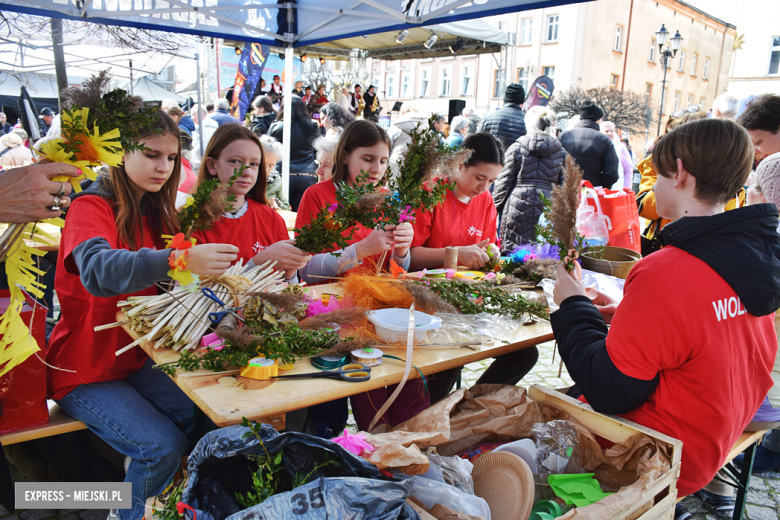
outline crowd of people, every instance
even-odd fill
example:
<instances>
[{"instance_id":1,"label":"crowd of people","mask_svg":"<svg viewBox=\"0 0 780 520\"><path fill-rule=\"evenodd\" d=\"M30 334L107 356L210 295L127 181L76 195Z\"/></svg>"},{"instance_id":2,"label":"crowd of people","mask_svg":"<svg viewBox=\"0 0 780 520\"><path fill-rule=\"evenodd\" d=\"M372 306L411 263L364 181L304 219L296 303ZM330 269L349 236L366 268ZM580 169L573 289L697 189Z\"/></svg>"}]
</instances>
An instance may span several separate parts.
<instances>
[{"instance_id":1,"label":"crowd of people","mask_svg":"<svg viewBox=\"0 0 780 520\"><path fill-rule=\"evenodd\" d=\"M164 490L192 444L193 420L192 402L139 348L117 357L114 352L131 341L120 327L95 332L94 327L114 321L117 301L158 292L157 283L167 282L171 252L160 237L178 232L176 210L208 178L227 183L237 166L247 167L228 190L235 198L229 211L188 250L188 268L197 275L218 275L240 259L252 266L274 259L286 282L315 284L387 258L408 271L443 267L446 247L457 247L459 263L472 270L486 266L493 251L506 253L535 239L535 227L545 209L541 199L563 180L565 158L571 156L593 186L630 191L636 158L596 103L582 102L577 120L561 133L555 111L539 105L524 113L524 87L513 83L506 90L504 107L481 119L469 108L448 123L442 116L431 121L443 144L472 152L449 176L456 184L439 206L399 225L370 230L358 224L347 248L307 253L297 247L277 209L296 210L296 229L307 225L322 208L334 204L339 184L354 185L363 171L375 186L398 174L414 128L429 125L427 115L407 110L386 129L377 124L376 88L346 90L332 103L320 85L314 94L297 81L289 114L282 108L284 95L277 77L255 98L245 123L231 116L227 99L187 108L165 99L153 125L132 137L147 149L125 153L125 159L76 196L68 184L49 180L56 175L79 175L75 167L59 164L21 166L4 172L0 186L0 222L18 222L57 216L50 198L71 195L60 207L68 210L53 281L62 309L45 351L48 364L59 368L48 372L48 395L127 459L127 481L133 482L133 509L118 512L123 520L142 518L145 499ZM568 392L602 412L620 415L684 441L683 462L678 488L681 496L697 492L722 512L734 503L714 478L734 441L745 428L780 424L780 369L774 313L780 304L780 236L777 231L780 200L780 95L756 97L736 122L727 102L711 115L695 107L672 113L652 152L636 165L642 176L637 201L640 214L650 221L642 248L646 257L633 268L620 303L582 286L579 267L571 272L558 268L552 324L561 354L576 385ZM461 372L458 368L430 375L425 396L408 384L380 421L394 426L448 395ZM516 385L536 364L539 352L533 347L497 357L477 382ZM344 400L314 408L314 430L326 436L345 424L348 404ZM394 387L352 396L352 412L363 430ZM33 159L16 156L25 136L3 124L1 164L17 166ZM755 469L780 469L780 436L773 430L758 451ZM286 199L278 166L280 160L290 160L290 198ZM287 117L292 126L290 156L283 157L283 124ZM42 123L53 125L54 113L41 113Z\"/></svg>"}]
</instances>

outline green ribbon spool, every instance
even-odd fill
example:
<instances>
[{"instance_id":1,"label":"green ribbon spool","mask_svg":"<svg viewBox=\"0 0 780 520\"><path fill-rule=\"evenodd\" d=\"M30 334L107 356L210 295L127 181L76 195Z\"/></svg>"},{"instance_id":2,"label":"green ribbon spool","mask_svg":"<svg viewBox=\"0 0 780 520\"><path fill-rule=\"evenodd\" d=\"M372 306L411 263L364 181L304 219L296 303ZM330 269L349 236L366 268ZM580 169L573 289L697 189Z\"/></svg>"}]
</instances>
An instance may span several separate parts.
<instances>
[{"instance_id":1,"label":"green ribbon spool","mask_svg":"<svg viewBox=\"0 0 780 520\"><path fill-rule=\"evenodd\" d=\"M327 356L328 359L321 357L314 357L310 358L312 365L316 368L322 370L335 370L348 363L347 356L338 357L336 356Z\"/></svg>"},{"instance_id":2,"label":"green ribbon spool","mask_svg":"<svg viewBox=\"0 0 780 520\"><path fill-rule=\"evenodd\" d=\"M553 520L561 515L562 513L560 506L557 502L550 500L542 500L532 507L532 513L529 520Z\"/></svg>"}]
</instances>

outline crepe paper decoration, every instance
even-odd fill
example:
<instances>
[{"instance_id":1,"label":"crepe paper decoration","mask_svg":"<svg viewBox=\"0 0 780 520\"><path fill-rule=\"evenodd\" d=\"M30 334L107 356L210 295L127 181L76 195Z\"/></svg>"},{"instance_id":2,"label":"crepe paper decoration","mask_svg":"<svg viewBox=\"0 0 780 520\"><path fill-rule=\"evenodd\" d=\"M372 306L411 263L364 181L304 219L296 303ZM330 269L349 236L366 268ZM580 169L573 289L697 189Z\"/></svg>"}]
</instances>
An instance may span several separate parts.
<instances>
[{"instance_id":1,"label":"crepe paper decoration","mask_svg":"<svg viewBox=\"0 0 780 520\"><path fill-rule=\"evenodd\" d=\"M410 205L407 205L406 208L401 211L399 215L399 221L402 223L406 221L414 222L416 218L414 212L414 211Z\"/></svg>"},{"instance_id":2,"label":"crepe paper decoration","mask_svg":"<svg viewBox=\"0 0 780 520\"><path fill-rule=\"evenodd\" d=\"M564 500L567 505L574 505L577 507L584 507L596 502L612 494L603 492L593 473L585 474L552 474L548 476L548 482L554 493L559 497Z\"/></svg>"},{"instance_id":3,"label":"crepe paper decoration","mask_svg":"<svg viewBox=\"0 0 780 520\"><path fill-rule=\"evenodd\" d=\"M196 279L190 270L187 269L187 262L186 257L189 252L186 248L177 258L176 251L171 252L168 258L168 264L170 268L167 274L172 279L179 282L183 286L189 286L195 283Z\"/></svg>"},{"instance_id":4,"label":"crepe paper decoration","mask_svg":"<svg viewBox=\"0 0 780 520\"><path fill-rule=\"evenodd\" d=\"M364 452L370 452L374 451L374 447L365 441L365 435L361 434L350 434L348 430L345 428L342 435L331 439L334 442L340 445L345 449L353 454L360 455Z\"/></svg>"},{"instance_id":5,"label":"crepe paper decoration","mask_svg":"<svg viewBox=\"0 0 780 520\"><path fill-rule=\"evenodd\" d=\"M343 302L334 297L328 297L326 300L325 295L321 299L313 301L309 306L307 310L306 317L310 317L331 312L347 307Z\"/></svg>"},{"instance_id":6,"label":"crepe paper decoration","mask_svg":"<svg viewBox=\"0 0 780 520\"><path fill-rule=\"evenodd\" d=\"M333 203L332 205L328 207L328 211L335 213L338 209L339 206L338 203Z\"/></svg>"},{"instance_id":7,"label":"crepe paper decoration","mask_svg":"<svg viewBox=\"0 0 780 520\"><path fill-rule=\"evenodd\" d=\"M219 351L226 346L224 342L216 333L211 333L206 335L201 339L201 343L202 347L207 348Z\"/></svg>"},{"instance_id":8,"label":"crepe paper decoration","mask_svg":"<svg viewBox=\"0 0 780 520\"><path fill-rule=\"evenodd\" d=\"M179 515L184 516L184 510L187 509L191 511L193 515L193 520L197 520L197 516L196 512L193 508L186 504L180 501L176 503L176 509Z\"/></svg>"},{"instance_id":9,"label":"crepe paper decoration","mask_svg":"<svg viewBox=\"0 0 780 520\"><path fill-rule=\"evenodd\" d=\"M496 274L494 272L490 272L485 275L484 279L489 280L491 279L496 278Z\"/></svg>"},{"instance_id":10,"label":"crepe paper decoration","mask_svg":"<svg viewBox=\"0 0 780 520\"><path fill-rule=\"evenodd\" d=\"M35 256L45 256L45 252L27 244L25 240L50 244L55 242L53 237L39 228L34 223L22 224L25 228L17 240L13 243L5 259L5 269L10 291L10 302L6 311L0 318L0 377L24 361L31 355L40 350L39 346L21 317L21 312L26 301L24 291L39 299L43 297L44 284L38 281L38 276L42 276L46 273L38 268ZM44 222L62 227L65 223L61 218L44 220Z\"/></svg>"},{"instance_id":11,"label":"crepe paper decoration","mask_svg":"<svg viewBox=\"0 0 780 520\"><path fill-rule=\"evenodd\" d=\"M178 250L183 250L188 249L197 244L197 238L184 239L185 235L182 233L178 233L174 236L168 235L162 235L162 238L166 239L166 248L172 248Z\"/></svg>"},{"instance_id":12,"label":"crepe paper decoration","mask_svg":"<svg viewBox=\"0 0 780 520\"><path fill-rule=\"evenodd\" d=\"M451 279L455 276L456 272L455 269L447 269L446 272L446 279Z\"/></svg>"},{"instance_id":13,"label":"crepe paper decoration","mask_svg":"<svg viewBox=\"0 0 780 520\"><path fill-rule=\"evenodd\" d=\"M391 279L398 279L400 275L402 280L406 278L407 271L398 265L394 259L390 259L391 275Z\"/></svg>"}]
</instances>

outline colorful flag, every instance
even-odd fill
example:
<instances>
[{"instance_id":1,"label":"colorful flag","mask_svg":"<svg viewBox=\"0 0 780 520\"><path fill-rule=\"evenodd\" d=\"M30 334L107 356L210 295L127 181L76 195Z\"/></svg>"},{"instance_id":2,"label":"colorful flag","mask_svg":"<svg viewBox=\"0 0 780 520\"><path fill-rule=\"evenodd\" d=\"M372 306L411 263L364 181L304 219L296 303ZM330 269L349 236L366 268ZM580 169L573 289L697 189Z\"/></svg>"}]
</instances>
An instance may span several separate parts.
<instances>
[{"instance_id":1,"label":"colorful flag","mask_svg":"<svg viewBox=\"0 0 780 520\"><path fill-rule=\"evenodd\" d=\"M255 90L260 81L265 62L269 54L269 46L256 43L246 43L241 55L236 73L235 82L230 108L231 114L242 122L252 101Z\"/></svg>"},{"instance_id":2,"label":"colorful flag","mask_svg":"<svg viewBox=\"0 0 780 520\"><path fill-rule=\"evenodd\" d=\"M554 85L552 80L546 76L540 76L534 81L529 90L526 97L526 100L523 106L523 110L527 112L531 108L535 106L546 106L548 103L554 91Z\"/></svg>"}]
</instances>

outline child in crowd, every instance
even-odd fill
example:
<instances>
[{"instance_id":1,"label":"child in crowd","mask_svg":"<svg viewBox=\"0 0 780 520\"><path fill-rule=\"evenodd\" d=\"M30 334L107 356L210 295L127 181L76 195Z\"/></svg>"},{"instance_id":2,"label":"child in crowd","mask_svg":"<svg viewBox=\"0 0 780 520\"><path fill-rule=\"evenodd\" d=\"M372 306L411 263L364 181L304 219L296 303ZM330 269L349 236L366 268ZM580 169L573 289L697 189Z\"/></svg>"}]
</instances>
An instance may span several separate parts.
<instances>
[{"instance_id":1,"label":"child in crowd","mask_svg":"<svg viewBox=\"0 0 780 520\"><path fill-rule=\"evenodd\" d=\"M208 230L194 234L200 243L224 242L236 245L239 250L238 258L243 258L248 267L262 264L270 260L276 261L276 269L285 271L285 282L297 283L297 270L302 268L312 257L294 246L295 240L290 240L284 219L268 205L266 197L266 167L261 140L249 129L238 124L224 124L219 127L212 137L206 150L199 176L200 182L217 177L222 183L227 183L238 168L247 167L228 190L236 198L231 212L225 214Z\"/></svg>"},{"instance_id":2,"label":"child in crowd","mask_svg":"<svg viewBox=\"0 0 780 520\"><path fill-rule=\"evenodd\" d=\"M418 212L414 227L415 233L412 245L411 270L443 267L445 247L450 246L458 247L458 262L466 267L476 269L482 268L489 260L486 248L491 247L495 253L499 254L497 246L497 211L489 189L499 176L504 165L504 152L501 142L490 133L480 132L467 136L462 145L463 149L470 149L472 153L468 160L458 166L458 171L452 173L457 185L454 190L448 192L444 201L430 212ZM531 347L497 357L479 379L476 384L493 383L515 385L533 368L538 358L537 347ZM462 368L458 367L440 372L428 377L432 405L448 395L457 381Z\"/></svg>"},{"instance_id":3,"label":"child in crowd","mask_svg":"<svg viewBox=\"0 0 780 520\"><path fill-rule=\"evenodd\" d=\"M46 357L51 368L47 370L48 394L74 419L81 421L112 447L130 459L125 481L132 483L132 509L118 510L122 520L142 519L146 499L162 492L171 481L188 449L193 420L193 403L166 374L152 368L154 364L140 347L116 356L116 351L133 341L120 327L95 332L93 327L115 322L118 301L131 297L157 294L156 282L168 281L169 255L177 254L165 248L161 235L177 233L178 228L174 205L181 167L181 148L178 126L168 115L158 110L155 127L143 130L136 138L147 147L143 151L125 152L124 163L74 197L62 235L55 281L55 286L62 305L61 318L53 331ZM230 245L212 244L192 246L187 256L188 268L195 274L210 276L220 275L236 259L237 247Z\"/></svg>"},{"instance_id":4,"label":"child in crowd","mask_svg":"<svg viewBox=\"0 0 780 520\"><path fill-rule=\"evenodd\" d=\"M389 138L382 127L367 121L357 121L349 126L341 136L334 156L331 179L312 186L305 191L296 219L296 229L305 226L321 209L336 203L336 185L345 181L352 186L362 171L369 173L368 181L376 185L384 182L389 154ZM376 265L384 251L392 251L392 255L387 255L386 264L392 257L403 269L408 269L410 260L409 250L414 233L411 223L404 223L397 226L391 225L381 230L372 230L358 224L349 246L337 257L327 252L316 254L308 265L302 271L303 280L309 283L322 283L326 277L336 277L364 263Z\"/></svg>"},{"instance_id":5,"label":"child in crowd","mask_svg":"<svg viewBox=\"0 0 780 520\"><path fill-rule=\"evenodd\" d=\"M753 160L753 149L746 131L731 120L703 119L681 125L658 140L652 154L653 170L659 174L654 189L658 216L672 220L660 234L665 247L636 264L626 281L623 300L618 304L599 293L592 302L581 283L579 266L572 274L559 266L554 297L561 308L550 317L562 358L576 384L568 393L587 401L598 412L618 415L681 440L684 446L678 489L681 497L698 491L714 477L737 438L751 421L773 384L771 374L777 351L773 313L780 305L780 237L777 233L778 213L774 205L760 204L724 212L724 208L747 179ZM652 323L647 322L648 307L658 313ZM678 506L677 519L690 515Z\"/></svg>"},{"instance_id":6,"label":"child in crowd","mask_svg":"<svg viewBox=\"0 0 780 520\"><path fill-rule=\"evenodd\" d=\"M283 151L283 146L273 138L267 135L261 135L260 140L262 146L267 180L266 195L270 206L274 209L279 209L290 210L290 205L284 194L282 176L276 167L282 157Z\"/></svg>"},{"instance_id":7,"label":"child in crowd","mask_svg":"<svg viewBox=\"0 0 780 520\"><path fill-rule=\"evenodd\" d=\"M303 227L323 208L336 203L336 185L343 182L354 184L361 171L368 172L368 181L376 185L384 182L389 154L390 140L383 128L369 121L355 121L345 130L340 139L334 157L331 179L312 186L304 193L297 216L296 228ZM371 230L359 224L349 246L337 258L328 252L314 255L311 261L302 271L302 278L309 283L322 282L324 277L335 277L362 264L375 265L384 251L393 251L391 256L403 269L408 269L410 258L409 250L415 233L409 222L398 225L390 225L381 230ZM430 406L428 396L422 394L421 388L413 381L405 385L397 399L378 423L398 424ZM376 412L395 389L395 385L351 397L353 413L359 428L365 431ZM323 417L314 417L319 421L331 423L336 422Z\"/></svg>"}]
</instances>

